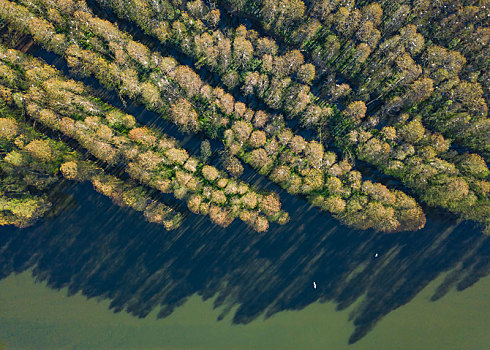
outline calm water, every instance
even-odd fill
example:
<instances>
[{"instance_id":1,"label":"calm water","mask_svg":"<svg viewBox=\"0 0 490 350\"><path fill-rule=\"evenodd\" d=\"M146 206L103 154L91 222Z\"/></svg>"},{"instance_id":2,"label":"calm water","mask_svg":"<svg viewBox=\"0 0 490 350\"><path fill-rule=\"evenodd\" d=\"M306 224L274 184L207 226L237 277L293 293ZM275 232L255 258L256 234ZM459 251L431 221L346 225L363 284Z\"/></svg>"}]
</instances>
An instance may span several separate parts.
<instances>
[{"instance_id":1,"label":"calm water","mask_svg":"<svg viewBox=\"0 0 490 350\"><path fill-rule=\"evenodd\" d=\"M331 349L487 349L490 342L488 319L490 313L489 240L470 223L457 224L449 218L439 219L437 213L430 214L426 229L418 232L389 235L355 231L339 225L301 200L281 194L292 219L286 227L272 226L268 233L259 235L237 221L224 231L196 215L189 215L178 230L166 233L160 226L145 222L139 214L113 206L109 200L93 191L88 183L59 188L60 214L28 229L1 228L0 236L0 340L10 349Z\"/></svg>"}]
</instances>

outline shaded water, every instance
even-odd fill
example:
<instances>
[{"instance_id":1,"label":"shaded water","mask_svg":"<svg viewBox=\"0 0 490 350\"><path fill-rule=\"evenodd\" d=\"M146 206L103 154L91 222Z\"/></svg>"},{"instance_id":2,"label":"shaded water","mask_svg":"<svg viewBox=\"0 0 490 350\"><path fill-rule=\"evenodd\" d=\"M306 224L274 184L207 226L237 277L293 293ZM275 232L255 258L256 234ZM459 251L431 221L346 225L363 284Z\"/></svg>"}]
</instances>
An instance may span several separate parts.
<instances>
[{"instance_id":1,"label":"shaded water","mask_svg":"<svg viewBox=\"0 0 490 350\"><path fill-rule=\"evenodd\" d=\"M197 329L230 333L232 345L235 333L239 340L261 324L266 330L284 317L288 320L273 329L277 334L288 333L306 348L311 348L313 343L302 333L317 332L322 335L326 329L338 329L331 334L339 345L360 340L353 348L365 341L362 337L370 332L377 322L394 310L408 303L409 311L415 297L432 282L431 287L424 291L424 304L411 318L420 323L431 317L440 317L441 328L454 320L429 313L432 303L452 310L453 305L446 303L446 294L459 295L461 290L469 287L489 272L490 240L470 223L457 224L450 219L442 219L430 214L426 229L417 232L389 235L348 229L299 199L289 198L284 205L291 215L291 223L281 227L274 224L266 234L258 234L237 221L225 230L215 226L207 219L190 214L177 231L166 232L160 226L148 223L134 211L113 206L110 200L93 191L89 184L66 185L63 191L72 201L63 200L64 211L59 215L28 229L0 228L0 278L31 269L34 276L54 289L67 288L69 295L80 293L105 301L94 309L94 319L105 312L107 305L114 311L126 310L133 315L146 318L141 325L157 316L168 317L163 324L153 323L155 335L163 332L158 325L193 333L198 331L177 317L181 311L189 318L206 316ZM485 327L481 322L489 312L488 278L472 299L477 317L471 318L475 323L461 324L461 332ZM17 297L32 290L39 291L40 299L46 292L39 285L31 288L28 282L16 290L11 283L0 282L0 314L13 301L4 295L14 290ZM37 322L27 322L20 334L38 334L43 328L54 342L65 333L46 323L42 329ZM13 313L26 314L42 319L31 307L37 300L32 296L26 301L14 302L18 309ZM15 339L14 323L5 319L0 324L0 339L6 334ZM161 343L163 348L186 348L184 338L176 336L175 343ZM119 322L120 318L138 320L132 317L106 313L103 323ZM111 341L128 337L123 327L111 330ZM254 340L267 348L268 331L263 331L263 339ZM217 336L217 343L201 344L203 348L220 348ZM83 310L85 304L94 305L78 298L75 303ZM289 338L278 337L272 348ZM60 305L70 305L72 298L66 298ZM466 313L467 304L462 305L458 312ZM86 312L82 319L87 323L91 316ZM95 341L94 345L103 348L105 343ZM334 308L347 310L334 313ZM204 305L197 296L208 301ZM435 333L429 340L439 339ZM190 300L182 309L178 307Z\"/></svg>"}]
</instances>

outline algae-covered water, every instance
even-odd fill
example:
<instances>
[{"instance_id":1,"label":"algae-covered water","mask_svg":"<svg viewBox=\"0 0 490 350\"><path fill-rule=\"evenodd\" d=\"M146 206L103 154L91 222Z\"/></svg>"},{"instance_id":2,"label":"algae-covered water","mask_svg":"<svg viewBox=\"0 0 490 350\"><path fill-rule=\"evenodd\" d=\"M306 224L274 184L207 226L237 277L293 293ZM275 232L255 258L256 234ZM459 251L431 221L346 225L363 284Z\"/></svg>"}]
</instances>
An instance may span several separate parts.
<instances>
[{"instance_id":1,"label":"algae-covered water","mask_svg":"<svg viewBox=\"0 0 490 350\"><path fill-rule=\"evenodd\" d=\"M435 284L431 284L410 303L396 310L382 320L365 338L350 346L345 343L353 327L348 320L349 311L335 312L335 305L315 303L300 311L291 311L278 314L267 320L259 319L246 325L233 326L228 318L217 322L218 310L214 310L210 302L204 302L197 296L193 296L167 318L157 320L154 313L143 319L137 319L125 313L115 314L108 310L108 303L89 300L79 294L68 298L65 290L57 291L50 289L43 283L34 283L29 272L11 276L0 283L0 335L9 349L340 349L387 349L488 349L490 334L488 327L490 278L484 279L471 288L459 293L450 293L437 302L427 301Z\"/></svg>"}]
</instances>

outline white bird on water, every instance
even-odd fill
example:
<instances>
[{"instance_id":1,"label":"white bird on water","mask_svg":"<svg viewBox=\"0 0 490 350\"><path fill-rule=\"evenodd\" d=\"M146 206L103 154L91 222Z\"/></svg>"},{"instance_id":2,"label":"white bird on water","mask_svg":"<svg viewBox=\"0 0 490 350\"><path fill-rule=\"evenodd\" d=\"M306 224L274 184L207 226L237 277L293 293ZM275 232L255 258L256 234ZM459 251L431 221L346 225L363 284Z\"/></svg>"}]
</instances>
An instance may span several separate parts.
<instances>
[{"instance_id":1,"label":"white bird on water","mask_svg":"<svg viewBox=\"0 0 490 350\"><path fill-rule=\"evenodd\" d=\"M317 287L317 286L316 282L313 282L313 286L315 290Z\"/></svg>"}]
</instances>

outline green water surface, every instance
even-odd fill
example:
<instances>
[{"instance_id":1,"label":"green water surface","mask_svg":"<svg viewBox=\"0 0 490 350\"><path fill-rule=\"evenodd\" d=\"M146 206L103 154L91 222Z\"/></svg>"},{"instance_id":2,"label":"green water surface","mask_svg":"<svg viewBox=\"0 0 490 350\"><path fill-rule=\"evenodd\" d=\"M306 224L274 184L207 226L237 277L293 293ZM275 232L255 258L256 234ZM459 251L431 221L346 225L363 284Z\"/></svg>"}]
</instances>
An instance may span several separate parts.
<instances>
[{"instance_id":1,"label":"green water surface","mask_svg":"<svg viewBox=\"0 0 490 350\"><path fill-rule=\"evenodd\" d=\"M349 350L372 349L383 350L450 349L487 350L490 343L489 315L490 311L490 276L482 279L472 287L460 292L451 292L435 303L428 300L442 277L434 281L409 303L387 315L364 338L352 345L347 345L347 341L354 328L348 319L350 309L338 312L333 303L314 303L300 311L281 312L266 320L261 318L246 325L231 325L231 314L221 322L216 320L221 311L212 308L212 300L203 301L197 294L165 319L156 319L156 311L143 319L136 318L124 312L115 314L108 309L109 302L105 300L99 302L94 299L88 300L80 294L68 297L65 290L57 291L49 288L43 283L35 283L29 271L18 275L11 275L0 282L0 348L11 349L238 349L320 349Z\"/></svg>"}]
</instances>

